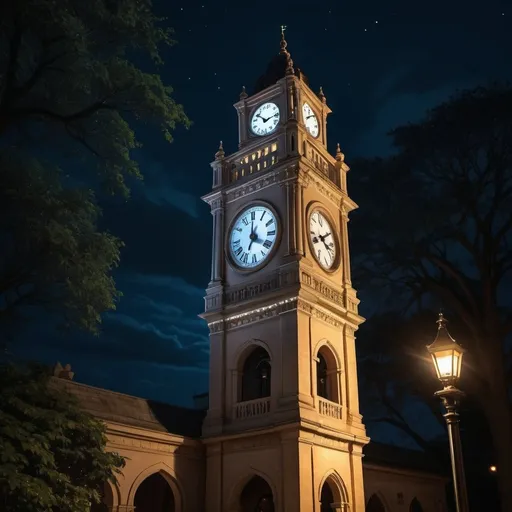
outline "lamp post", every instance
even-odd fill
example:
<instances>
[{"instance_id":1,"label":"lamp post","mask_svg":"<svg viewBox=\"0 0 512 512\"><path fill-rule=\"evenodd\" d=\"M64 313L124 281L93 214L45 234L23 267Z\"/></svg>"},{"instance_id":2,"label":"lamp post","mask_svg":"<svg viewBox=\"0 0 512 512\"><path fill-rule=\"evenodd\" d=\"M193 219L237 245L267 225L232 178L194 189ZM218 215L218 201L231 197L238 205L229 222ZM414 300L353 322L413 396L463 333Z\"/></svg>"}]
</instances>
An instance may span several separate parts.
<instances>
[{"instance_id":1,"label":"lamp post","mask_svg":"<svg viewBox=\"0 0 512 512\"><path fill-rule=\"evenodd\" d=\"M441 400L446 410L444 417L447 423L456 507L457 512L469 512L468 502L459 425L458 407L461 399L465 394L455 387L460 377L462 359L465 351L451 336L446 327L446 320L441 312L437 321L438 327L437 335L433 343L427 347L433 361L437 375L443 385L443 389L435 393Z\"/></svg>"}]
</instances>

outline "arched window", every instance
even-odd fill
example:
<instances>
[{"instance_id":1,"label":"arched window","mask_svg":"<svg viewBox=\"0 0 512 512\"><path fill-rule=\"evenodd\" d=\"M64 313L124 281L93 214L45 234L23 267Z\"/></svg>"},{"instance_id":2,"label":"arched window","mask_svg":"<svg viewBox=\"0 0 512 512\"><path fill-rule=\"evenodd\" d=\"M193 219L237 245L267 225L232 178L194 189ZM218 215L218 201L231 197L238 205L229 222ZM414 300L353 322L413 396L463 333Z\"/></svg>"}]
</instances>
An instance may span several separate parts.
<instances>
[{"instance_id":1,"label":"arched window","mask_svg":"<svg viewBox=\"0 0 512 512\"><path fill-rule=\"evenodd\" d=\"M383 504L380 498L375 494L373 494L368 502L366 506L366 512L386 512Z\"/></svg>"},{"instance_id":2,"label":"arched window","mask_svg":"<svg viewBox=\"0 0 512 512\"><path fill-rule=\"evenodd\" d=\"M263 347L257 347L251 352L245 360L242 370L241 387L241 392L240 401L246 401L262 398L269 397L271 393L271 366L269 354Z\"/></svg>"},{"instance_id":3,"label":"arched window","mask_svg":"<svg viewBox=\"0 0 512 512\"><path fill-rule=\"evenodd\" d=\"M275 509L272 490L267 482L262 478L258 476L254 476L246 485L243 490L240 497L241 512L274 512Z\"/></svg>"},{"instance_id":4,"label":"arched window","mask_svg":"<svg viewBox=\"0 0 512 512\"><path fill-rule=\"evenodd\" d=\"M409 512L423 512L423 509L420 503L416 497L411 501L411 503L409 508Z\"/></svg>"},{"instance_id":5,"label":"arched window","mask_svg":"<svg viewBox=\"0 0 512 512\"><path fill-rule=\"evenodd\" d=\"M174 512L175 508L175 502L172 490L168 483L162 475L158 473L154 473L143 481L138 488L135 494L134 502L137 512Z\"/></svg>"},{"instance_id":6,"label":"arched window","mask_svg":"<svg viewBox=\"0 0 512 512\"><path fill-rule=\"evenodd\" d=\"M326 344L320 348L320 349L317 355L317 361L316 365L317 373L316 379L317 389L317 395L323 398L336 403L341 403L339 392L339 374L336 359L330 348Z\"/></svg>"},{"instance_id":7,"label":"arched window","mask_svg":"<svg viewBox=\"0 0 512 512\"><path fill-rule=\"evenodd\" d=\"M322 354L318 354L317 371L317 392L318 396L325 398L330 400L329 394L327 364Z\"/></svg>"}]
</instances>

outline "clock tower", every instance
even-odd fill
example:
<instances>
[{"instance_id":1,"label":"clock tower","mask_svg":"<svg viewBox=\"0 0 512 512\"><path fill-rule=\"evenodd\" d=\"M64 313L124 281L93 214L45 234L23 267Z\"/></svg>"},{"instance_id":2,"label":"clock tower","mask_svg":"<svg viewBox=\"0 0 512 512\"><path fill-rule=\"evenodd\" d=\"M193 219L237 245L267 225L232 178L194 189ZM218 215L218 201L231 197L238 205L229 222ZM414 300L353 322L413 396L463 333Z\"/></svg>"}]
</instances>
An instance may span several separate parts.
<instances>
[{"instance_id":1,"label":"clock tower","mask_svg":"<svg viewBox=\"0 0 512 512\"><path fill-rule=\"evenodd\" d=\"M206 512L242 512L269 511L284 512L365 511L361 451L368 440L359 410L355 344L355 332L364 319L358 315L358 300L351 284L347 215L358 206L348 197L346 176L349 169L338 146L334 157L328 152L326 132L329 109L322 89L315 95L303 74L294 67L282 29L280 54L275 57L249 97L244 88L235 107L238 114L239 148L234 154L226 155L221 144L214 161L212 191L203 198L212 207L213 235L211 279L206 292L204 318L209 325L211 346L209 407L202 431L207 450Z\"/></svg>"}]
</instances>

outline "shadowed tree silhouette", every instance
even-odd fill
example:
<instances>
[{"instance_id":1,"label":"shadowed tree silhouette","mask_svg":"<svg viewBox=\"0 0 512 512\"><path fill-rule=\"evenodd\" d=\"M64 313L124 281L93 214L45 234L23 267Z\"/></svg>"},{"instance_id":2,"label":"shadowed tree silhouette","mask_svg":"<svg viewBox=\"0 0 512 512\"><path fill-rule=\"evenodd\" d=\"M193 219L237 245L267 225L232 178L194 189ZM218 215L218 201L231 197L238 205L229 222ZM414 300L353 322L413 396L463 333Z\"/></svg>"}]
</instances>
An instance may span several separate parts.
<instances>
[{"instance_id":1,"label":"shadowed tree silhouette","mask_svg":"<svg viewBox=\"0 0 512 512\"><path fill-rule=\"evenodd\" d=\"M424 121L398 128L391 133L396 151L390 158L354 163L352 190L361 207L353 218L356 228L351 231L356 270L355 279L361 281L358 287L370 293L373 286L378 285L381 300L389 292L394 307L415 305L418 310L431 304L446 308L448 317L458 325L460 331L456 335L469 351L465 389L476 398L488 421L494 443L503 512L512 510L512 413L510 401L512 306L509 295L512 266L512 143L512 91L509 86L495 85L463 92L451 100L430 111ZM378 188L379 194L366 194L370 182L372 191Z\"/></svg>"}]
</instances>

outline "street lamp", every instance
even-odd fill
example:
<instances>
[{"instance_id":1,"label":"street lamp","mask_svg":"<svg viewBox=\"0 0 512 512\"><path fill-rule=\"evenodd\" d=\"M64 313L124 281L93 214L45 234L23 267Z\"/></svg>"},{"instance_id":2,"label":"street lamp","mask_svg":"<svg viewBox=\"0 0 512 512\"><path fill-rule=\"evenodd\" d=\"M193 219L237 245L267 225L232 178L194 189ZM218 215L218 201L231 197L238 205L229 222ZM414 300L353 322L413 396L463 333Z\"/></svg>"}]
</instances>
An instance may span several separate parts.
<instances>
[{"instance_id":1,"label":"street lamp","mask_svg":"<svg viewBox=\"0 0 512 512\"><path fill-rule=\"evenodd\" d=\"M446 410L444 417L446 421L448 431L456 507L457 512L469 512L467 493L463 463L462 449L460 436L458 407L461 399L465 394L455 387L460 377L462 359L465 351L451 336L446 327L446 320L441 312L437 321L438 327L437 335L434 342L426 348L431 355L437 375L444 389L435 393L441 400Z\"/></svg>"}]
</instances>

